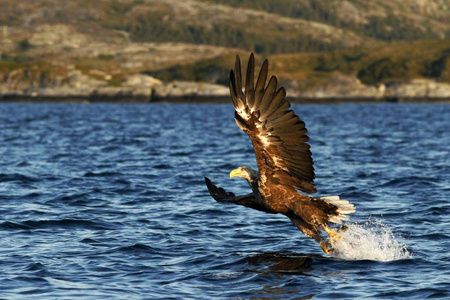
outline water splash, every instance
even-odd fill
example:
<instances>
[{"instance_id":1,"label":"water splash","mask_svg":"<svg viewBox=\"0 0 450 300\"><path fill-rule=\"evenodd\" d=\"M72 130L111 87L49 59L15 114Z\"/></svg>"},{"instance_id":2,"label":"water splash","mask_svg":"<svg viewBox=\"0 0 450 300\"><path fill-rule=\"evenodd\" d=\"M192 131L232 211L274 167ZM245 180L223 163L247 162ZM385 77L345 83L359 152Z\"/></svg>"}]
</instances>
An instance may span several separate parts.
<instances>
[{"instance_id":1,"label":"water splash","mask_svg":"<svg viewBox=\"0 0 450 300\"><path fill-rule=\"evenodd\" d=\"M363 224L350 223L346 224L347 229L339 231L340 239L331 241L331 243L336 255L344 259L357 260L391 261L395 260L412 258L412 254L407 249L406 245L401 238L393 234L392 230L381 220L377 219L369 218L369 220Z\"/></svg>"}]
</instances>

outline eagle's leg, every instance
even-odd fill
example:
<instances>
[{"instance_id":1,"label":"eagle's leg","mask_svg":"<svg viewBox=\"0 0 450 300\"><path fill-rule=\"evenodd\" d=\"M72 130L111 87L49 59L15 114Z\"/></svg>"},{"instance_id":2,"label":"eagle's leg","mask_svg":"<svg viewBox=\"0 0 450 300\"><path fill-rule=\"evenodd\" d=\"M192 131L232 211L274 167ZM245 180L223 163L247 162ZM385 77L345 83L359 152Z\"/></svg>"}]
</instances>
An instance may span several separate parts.
<instances>
[{"instance_id":1,"label":"eagle's leg","mask_svg":"<svg viewBox=\"0 0 450 300\"><path fill-rule=\"evenodd\" d=\"M325 242L323 241L321 236L319 227L313 226L310 224L306 222L301 218L291 211L286 214L291 220L297 228L301 231L307 236L312 238L317 241L320 245L324 253L328 254L332 254L333 252L333 248L332 250L331 245L329 242Z\"/></svg>"},{"instance_id":2,"label":"eagle's leg","mask_svg":"<svg viewBox=\"0 0 450 300\"><path fill-rule=\"evenodd\" d=\"M326 225L324 225L323 228L330 238L330 240L334 241L336 240L340 240L342 239L339 235L335 230L330 228Z\"/></svg>"}]
</instances>

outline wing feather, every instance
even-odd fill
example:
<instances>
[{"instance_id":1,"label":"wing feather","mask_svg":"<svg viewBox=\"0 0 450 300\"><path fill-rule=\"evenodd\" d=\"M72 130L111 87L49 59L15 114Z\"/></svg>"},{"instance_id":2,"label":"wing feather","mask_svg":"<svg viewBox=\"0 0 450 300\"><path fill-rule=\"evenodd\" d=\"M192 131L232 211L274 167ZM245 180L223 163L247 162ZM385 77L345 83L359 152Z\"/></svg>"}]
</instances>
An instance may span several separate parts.
<instances>
[{"instance_id":1,"label":"wing feather","mask_svg":"<svg viewBox=\"0 0 450 300\"><path fill-rule=\"evenodd\" d=\"M294 119L295 115L295 113L291 110L288 111L282 114L273 114L270 119L267 119L267 125L276 128L281 128L285 127L285 123L287 123L290 121L288 120ZM293 120L296 121L298 120Z\"/></svg>"},{"instance_id":2,"label":"wing feather","mask_svg":"<svg viewBox=\"0 0 450 300\"><path fill-rule=\"evenodd\" d=\"M265 112L263 116L264 116L265 119L267 119L267 116L270 115L272 120L278 116L283 114L287 111L290 106L290 103L286 101L283 102L285 103L282 103L274 110L270 112Z\"/></svg>"},{"instance_id":3,"label":"wing feather","mask_svg":"<svg viewBox=\"0 0 450 300\"><path fill-rule=\"evenodd\" d=\"M255 62L253 53L252 53L249 59L247 67L246 79L245 90L245 97L249 108L254 108L255 95L254 82L254 72Z\"/></svg>"},{"instance_id":4,"label":"wing feather","mask_svg":"<svg viewBox=\"0 0 450 300\"><path fill-rule=\"evenodd\" d=\"M276 95L275 95L270 103L270 104L266 111L262 114L261 115L261 119L265 120L269 114L273 113L274 111L284 104L290 104L287 102L283 102L284 99L286 95L286 92L284 88L280 88L276 93ZM290 106L288 105L287 105L286 109Z\"/></svg>"},{"instance_id":5,"label":"wing feather","mask_svg":"<svg viewBox=\"0 0 450 300\"><path fill-rule=\"evenodd\" d=\"M234 71L236 72L235 77L234 86L235 84L236 89L238 92L238 97L243 100L244 98L244 96L242 90L242 80L241 65L239 56L236 56Z\"/></svg>"},{"instance_id":6,"label":"wing feather","mask_svg":"<svg viewBox=\"0 0 450 300\"><path fill-rule=\"evenodd\" d=\"M266 59L263 64L260 71L257 81L255 89L255 101L254 106L255 110L259 110L259 109L261 105L262 98L264 94L266 81L267 80L268 70L268 60Z\"/></svg>"},{"instance_id":7,"label":"wing feather","mask_svg":"<svg viewBox=\"0 0 450 300\"><path fill-rule=\"evenodd\" d=\"M270 104L273 98L276 91L277 85L277 78L274 76L273 75L270 79L266 89L263 95L262 101L260 107L260 111L267 111Z\"/></svg>"},{"instance_id":8,"label":"wing feather","mask_svg":"<svg viewBox=\"0 0 450 300\"><path fill-rule=\"evenodd\" d=\"M282 87L277 90L278 79L273 75L266 86L268 74L268 60L264 61L255 86L254 81L255 57L251 54L247 65L245 85L245 94L242 90L242 82L240 60L237 55L234 69L230 74L230 91L233 103L236 109L235 118L239 127L249 135L253 145L260 175L264 174L267 179L280 184L293 186L307 193L314 193L316 189L313 183L315 177L312 158L305 123L290 109L290 104L286 99L286 91Z\"/></svg>"},{"instance_id":9,"label":"wing feather","mask_svg":"<svg viewBox=\"0 0 450 300\"><path fill-rule=\"evenodd\" d=\"M242 110L245 106L243 99L242 88L237 85L236 80L236 76L232 69L230 75L230 94L232 99L233 105L234 105L236 109Z\"/></svg>"}]
</instances>

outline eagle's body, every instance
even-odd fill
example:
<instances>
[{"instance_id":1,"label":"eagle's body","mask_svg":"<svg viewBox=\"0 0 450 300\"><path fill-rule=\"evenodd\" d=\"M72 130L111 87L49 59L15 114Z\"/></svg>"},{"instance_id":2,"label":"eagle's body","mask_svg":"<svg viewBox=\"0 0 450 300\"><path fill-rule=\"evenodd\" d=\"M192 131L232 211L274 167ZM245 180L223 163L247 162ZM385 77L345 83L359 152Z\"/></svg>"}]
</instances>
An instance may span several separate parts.
<instances>
[{"instance_id":1,"label":"eagle's body","mask_svg":"<svg viewBox=\"0 0 450 300\"><path fill-rule=\"evenodd\" d=\"M353 205L337 196L317 198L302 194L298 190L308 193L315 193L313 160L311 156L310 147L306 142L309 140L304 122L290 109L290 103L285 99L286 93L283 87L277 90L277 79L273 75L266 86L268 70L268 60L264 61L255 86L254 81L254 57L252 53L248 63L245 85L245 91L243 91L240 61L237 56L234 71L230 71L230 93L235 109L235 120L237 124L251 139L255 153L258 171L253 170L249 167L240 167L230 172L230 177L241 177L246 179L252 189L252 193L242 196L236 196L212 184L210 180L205 178L210 193L218 201L238 204L269 213L280 213L286 215L303 233L319 242L326 253L332 252L321 239L320 230L324 230L331 236L335 235L334 231L327 227L330 222L339 223L343 220L348 220L347 214L355 211Z\"/></svg>"}]
</instances>

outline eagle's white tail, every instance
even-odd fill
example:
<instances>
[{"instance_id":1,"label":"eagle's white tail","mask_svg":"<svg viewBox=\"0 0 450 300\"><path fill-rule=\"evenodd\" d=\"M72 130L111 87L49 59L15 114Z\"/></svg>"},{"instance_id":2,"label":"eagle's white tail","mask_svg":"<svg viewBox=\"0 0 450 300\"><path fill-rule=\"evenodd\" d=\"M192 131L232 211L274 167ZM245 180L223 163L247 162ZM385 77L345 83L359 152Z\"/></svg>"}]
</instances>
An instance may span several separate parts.
<instances>
[{"instance_id":1,"label":"eagle's white tail","mask_svg":"<svg viewBox=\"0 0 450 300\"><path fill-rule=\"evenodd\" d=\"M347 200L342 199L341 200L339 196L328 196L324 197L321 197L321 199L337 207L337 211L339 214L335 216L333 216L328 220L331 222L341 224L343 220L348 221L349 219L348 213L349 214L353 213L356 211L353 204L352 204Z\"/></svg>"}]
</instances>

